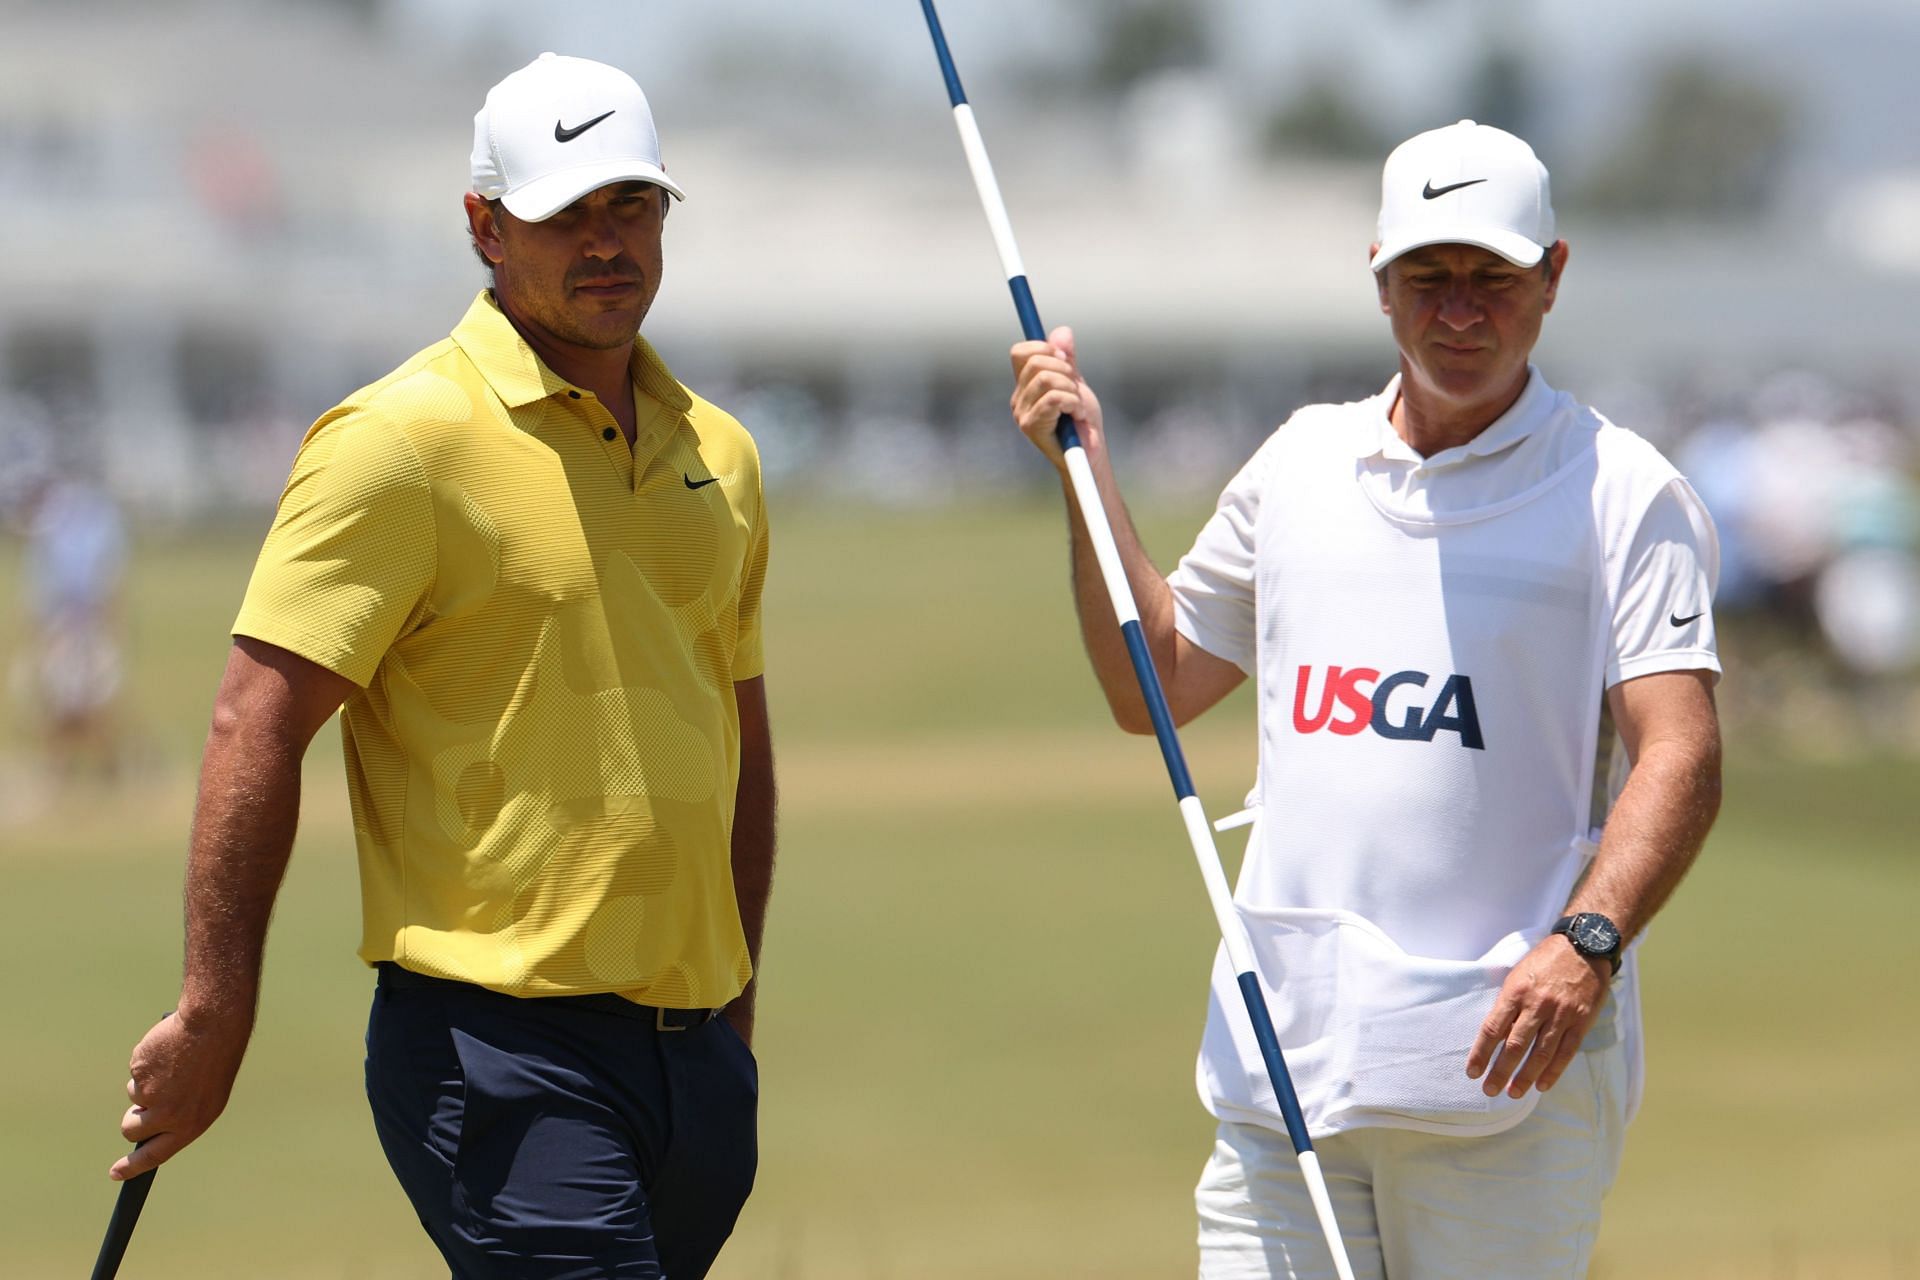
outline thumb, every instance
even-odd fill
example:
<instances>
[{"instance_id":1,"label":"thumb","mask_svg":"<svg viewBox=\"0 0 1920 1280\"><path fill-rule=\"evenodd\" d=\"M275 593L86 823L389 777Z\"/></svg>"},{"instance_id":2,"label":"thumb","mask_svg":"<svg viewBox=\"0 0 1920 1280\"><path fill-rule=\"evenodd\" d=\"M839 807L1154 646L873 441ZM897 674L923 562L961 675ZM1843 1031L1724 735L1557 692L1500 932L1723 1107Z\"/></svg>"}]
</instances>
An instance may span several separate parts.
<instances>
[{"instance_id":1,"label":"thumb","mask_svg":"<svg viewBox=\"0 0 1920 1280\"><path fill-rule=\"evenodd\" d=\"M1077 367L1077 355L1074 334L1070 326L1061 325L1052 330L1049 335L1049 341L1060 350L1067 361Z\"/></svg>"},{"instance_id":2,"label":"thumb","mask_svg":"<svg viewBox=\"0 0 1920 1280\"><path fill-rule=\"evenodd\" d=\"M186 1141L173 1134L162 1134L139 1142L130 1153L118 1160L109 1170L110 1180L124 1182L156 1168L186 1145Z\"/></svg>"}]
</instances>

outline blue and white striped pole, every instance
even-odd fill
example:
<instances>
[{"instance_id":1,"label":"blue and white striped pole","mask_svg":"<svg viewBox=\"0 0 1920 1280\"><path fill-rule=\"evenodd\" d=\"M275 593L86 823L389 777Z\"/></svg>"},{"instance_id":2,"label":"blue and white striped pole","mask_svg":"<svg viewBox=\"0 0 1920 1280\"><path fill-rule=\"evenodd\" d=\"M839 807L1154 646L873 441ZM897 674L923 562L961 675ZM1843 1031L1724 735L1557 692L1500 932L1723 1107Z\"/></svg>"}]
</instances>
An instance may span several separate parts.
<instances>
[{"instance_id":1,"label":"blue and white striped pole","mask_svg":"<svg viewBox=\"0 0 1920 1280\"><path fill-rule=\"evenodd\" d=\"M1122 561L1085 451L1071 417L1061 416L1055 434L1063 449L1074 496L1081 512L1158 741L1188 835L1274 1091L1340 1280L1353 1280L1353 1273L1334 1216L1325 1181L1312 1146L1259 983L1245 926L1235 908L1209 824L1194 789L1177 733L1143 632ZM932 0L920 0L946 85L958 131L1026 339L1041 341L1046 338L985 145L966 97Z\"/></svg>"}]
</instances>

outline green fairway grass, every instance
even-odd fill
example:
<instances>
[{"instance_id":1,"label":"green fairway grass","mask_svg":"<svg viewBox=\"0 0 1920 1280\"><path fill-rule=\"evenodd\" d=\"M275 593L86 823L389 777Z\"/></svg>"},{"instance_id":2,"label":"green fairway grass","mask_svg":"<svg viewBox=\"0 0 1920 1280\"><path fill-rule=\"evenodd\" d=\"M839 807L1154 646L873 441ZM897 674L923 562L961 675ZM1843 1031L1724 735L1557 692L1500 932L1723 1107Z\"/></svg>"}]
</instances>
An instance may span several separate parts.
<instances>
[{"instance_id":1,"label":"green fairway grass","mask_svg":"<svg viewBox=\"0 0 1920 1280\"><path fill-rule=\"evenodd\" d=\"M769 688L782 781L781 856L760 996L763 1154L759 1183L715 1280L921 1280L1192 1275L1191 1194L1212 1134L1191 1083L1214 930L1156 750L1113 729L1082 658L1067 591L1064 522L1051 502L923 514L778 504L767 613ZM1867 1279L1920 1275L1920 1120L1914 907L1920 903L1920 764L1910 760L1791 762L1733 738L1724 814L1700 864L1645 944L1649 1086L1608 1211L1594 1274L1608 1280L1725 1277ZM85 1275L111 1208L127 1050L178 993L181 856L208 707L259 529L139 542L128 604L132 765L120 786L53 789L42 783L17 706L0 729L0 865L12 894L3 958L14 983L7 1033L0 1276L20 1280ZM444 1277L379 1153L361 1091L361 1042L371 975L351 954L359 933L354 861L336 733L329 728L311 753L301 838L273 930L261 1023L231 1106L217 1128L160 1172L123 1277ZM1237 809L1254 767L1251 699L1245 689L1187 734L1194 771L1211 814ZM1165 566L1204 516L1206 501L1157 511L1143 532ZM17 556L0 553L1 647L16 633Z\"/></svg>"}]
</instances>

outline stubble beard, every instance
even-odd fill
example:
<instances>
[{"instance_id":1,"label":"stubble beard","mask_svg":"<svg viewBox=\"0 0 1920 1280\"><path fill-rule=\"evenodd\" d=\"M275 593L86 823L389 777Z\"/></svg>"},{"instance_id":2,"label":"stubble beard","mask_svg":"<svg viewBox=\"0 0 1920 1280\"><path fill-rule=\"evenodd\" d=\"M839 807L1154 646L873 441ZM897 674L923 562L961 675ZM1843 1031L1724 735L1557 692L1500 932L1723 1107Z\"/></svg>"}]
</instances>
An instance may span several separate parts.
<instances>
[{"instance_id":1,"label":"stubble beard","mask_svg":"<svg viewBox=\"0 0 1920 1280\"><path fill-rule=\"evenodd\" d=\"M617 273L637 280L639 288L637 312L630 321L615 311L593 311L591 302L573 303L573 280L564 278L554 293L524 289L512 289L513 309L558 343L596 351L631 349L650 309L659 285L658 275L646 273L635 266L615 264ZM495 281L496 296L503 296L501 272L496 266ZM584 279L596 273L581 273Z\"/></svg>"},{"instance_id":2,"label":"stubble beard","mask_svg":"<svg viewBox=\"0 0 1920 1280\"><path fill-rule=\"evenodd\" d=\"M631 321L613 312L588 312L584 314L571 309L564 303L555 306L550 314L537 314L536 319L554 338L571 345L602 351L628 348L634 344L651 304L651 292L642 284L642 298L638 313Z\"/></svg>"}]
</instances>

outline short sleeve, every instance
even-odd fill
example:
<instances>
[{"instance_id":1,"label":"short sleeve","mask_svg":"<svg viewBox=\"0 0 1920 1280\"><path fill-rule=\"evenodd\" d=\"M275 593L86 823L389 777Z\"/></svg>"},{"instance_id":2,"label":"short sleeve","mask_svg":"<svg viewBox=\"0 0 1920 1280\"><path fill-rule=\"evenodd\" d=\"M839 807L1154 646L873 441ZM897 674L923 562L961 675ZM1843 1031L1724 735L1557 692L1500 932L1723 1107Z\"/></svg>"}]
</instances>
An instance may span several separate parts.
<instances>
[{"instance_id":1,"label":"short sleeve","mask_svg":"<svg viewBox=\"0 0 1920 1280\"><path fill-rule=\"evenodd\" d=\"M764 674L764 650L761 626L761 602L769 555L769 531L763 493L758 504L757 518L742 579L737 636L733 664L733 680L738 683Z\"/></svg>"},{"instance_id":2,"label":"short sleeve","mask_svg":"<svg viewBox=\"0 0 1920 1280\"><path fill-rule=\"evenodd\" d=\"M1222 492L1214 513L1168 579L1173 596L1175 629L1200 648L1253 674L1256 662L1255 541L1259 505L1270 463L1271 441L1241 469Z\"/></svg>"},{"instance_id":3,"label":"short sleeve","mask_svg":"<svg viewBox=\"0 0 1920 1280\"><path fill-rule=\"evenodd\" d=\"M429 483L409 440L393 423L351 413L318 424L300 449L232 632L287 649L365 687L432 588L436 559L435 525Z\"/></svg>"},{"instance_id":4,"label":"short sleeve","mask_svg":"<svg viewBox=\"0 0 1920 1280\"><path fill-rule=\"evenodd\" d=\"M1674 478L1650 502L1628 545L1613 606L1610 654L1605 680L1607 687L1635 677L1671 670L1707 670L1719 674L1712 604L1719 568L1717 534L1703 503L1684 479Z\"/></svg>"}]
</instances>

